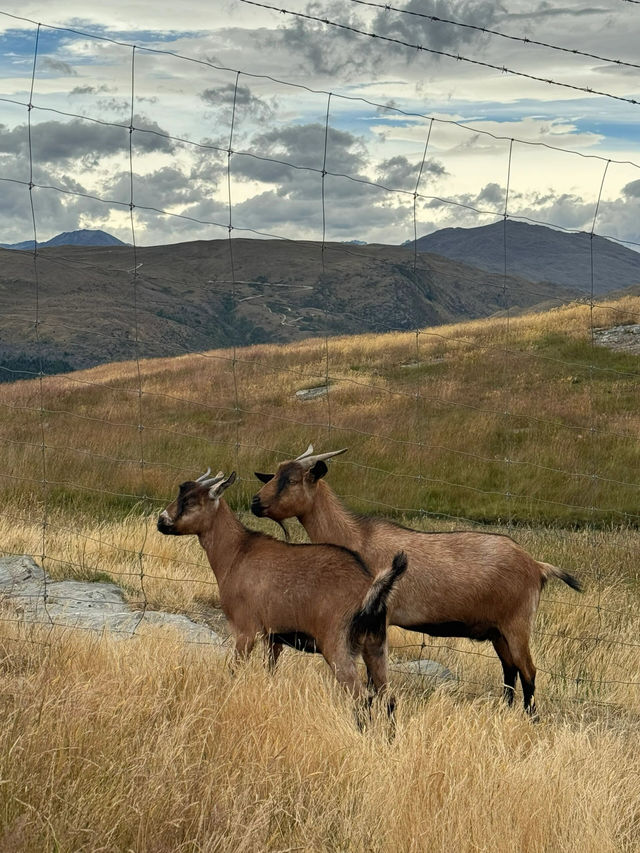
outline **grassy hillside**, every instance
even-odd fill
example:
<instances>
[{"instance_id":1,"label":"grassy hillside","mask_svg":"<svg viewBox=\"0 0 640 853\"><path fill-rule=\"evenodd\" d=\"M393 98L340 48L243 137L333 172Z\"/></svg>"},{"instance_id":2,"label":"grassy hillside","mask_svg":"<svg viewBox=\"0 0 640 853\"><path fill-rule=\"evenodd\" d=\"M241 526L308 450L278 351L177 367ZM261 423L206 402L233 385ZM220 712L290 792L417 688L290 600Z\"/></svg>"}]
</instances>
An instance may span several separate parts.
<instances>
[{"instance_id":1,"label":"grassy hillside","mask_svg":"<svg viewBox=\"0 0 640 853\"><path fill-rule=\"evenodd\" d=\"M177 484L207 468L237 468L242 481L230 498L243 507L255 489L252 470L268 470L313 442L319 450L349 446L349 453L332 464L331 482L356 508L373 512L462 517L472 520L601 525L638 524L638 357L592 345L589 307L575 306L517 318L506 317L404 333L309 340L283 347L267 346L217 351L174 358L107 365L88 371L5 385L0 413L0 438L5 449L0 484L4 504L31 509L45 501L48 511L88 512L107 518L122 517L138 504L154 508L171 496ZM605 326L638 319L640 298L630 297L593 311L594 325ZM324 384L328 375L330 394L303 402L295 394L299 390Z\"/></svg>"}]
</instances>

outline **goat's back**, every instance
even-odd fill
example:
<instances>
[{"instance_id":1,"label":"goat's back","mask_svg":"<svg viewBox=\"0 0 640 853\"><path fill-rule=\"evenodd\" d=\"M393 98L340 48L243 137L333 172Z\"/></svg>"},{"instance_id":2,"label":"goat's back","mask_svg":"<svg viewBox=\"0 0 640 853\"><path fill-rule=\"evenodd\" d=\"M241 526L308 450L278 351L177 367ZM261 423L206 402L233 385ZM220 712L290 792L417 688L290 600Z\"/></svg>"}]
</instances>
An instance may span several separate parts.
<instances>
[{"instance_id":1,"label":"goat's back","mask_svg":"<svg viewBox=\"0 0 640 853\"><path fill-rule=\"evenodd\" d=\"M373 581L373 576L359 555L342 546L326 544L288 544L261 534L253 534L237 558L233 568L220 591L223 609L230 611L239 605L250 608L258 617L262 625L270 630L283 632L302 631L320 640L339 626L346 625L361 606Z\"/></svg>"},{"instance_id":2,"label":"goat's back","mask_svg":"<svg viewBox=\"0 0 640 853\"><path fill-rule=\"evenodd\" d=\"M408 570L398 584L390 612L392 623L408 626L416 623L436 625L450 623L498 625L516 615L515 611L520 607L527 612L535 611L544 577L539 563L508 536L475 532L427 533L411 530L384 520L368 519L362 554L366 562L376 574L388 566L395 553L402 549L408 556Z\"/></svg>"}]
</instances>

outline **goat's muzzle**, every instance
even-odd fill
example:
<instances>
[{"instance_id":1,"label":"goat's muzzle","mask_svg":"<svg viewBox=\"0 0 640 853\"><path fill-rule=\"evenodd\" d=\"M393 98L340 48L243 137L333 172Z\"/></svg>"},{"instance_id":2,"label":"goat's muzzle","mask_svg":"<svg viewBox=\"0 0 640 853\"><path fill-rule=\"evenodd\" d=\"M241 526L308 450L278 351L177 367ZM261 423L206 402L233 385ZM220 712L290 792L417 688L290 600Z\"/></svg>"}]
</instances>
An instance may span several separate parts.
<instances>
[{"instance_id":1,"label":"goat's muzzle","mask_svg":"<svg viewBox=\"0 0 640 853\"><path fill-rule=\"evenodd\" d=\"M157 526L158 531L163 534L168 535L176 535L176 532L173 526L173 523L168 520L164 515L160 515L158 519Z\"/></svg>"},{"instance_id":2,"label":"goat's muzzle","mask_svg":"<svg viewBox=\"0 0 640 853\"><path fill-rule=\"evenodd\" d=\"M264 517L264 508L261 502L260 497L256 494L253 498L251 504L251 510L254 515L258 517Z\"/></svg>"}]
</instances>

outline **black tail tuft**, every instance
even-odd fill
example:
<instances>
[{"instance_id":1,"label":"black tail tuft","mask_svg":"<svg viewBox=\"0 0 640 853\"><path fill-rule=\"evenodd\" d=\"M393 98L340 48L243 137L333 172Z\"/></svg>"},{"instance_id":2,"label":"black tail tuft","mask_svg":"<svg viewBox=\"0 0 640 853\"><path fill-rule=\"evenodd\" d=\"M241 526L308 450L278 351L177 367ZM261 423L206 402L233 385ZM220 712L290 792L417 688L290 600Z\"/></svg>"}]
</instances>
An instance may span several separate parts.
<instances>
[{"instance_id":1,"label":"black tail tuft","mask_svg":"<svg viewBox=\"0 0 640 853\"><path fill-rule=\"evenodd\" d=\"M351 634L352 640L356 645L361 637L366 634L377 636L384 636L386 631L387 602L395 583L407 569L408 562L406 554L401 551L394 556L391 568L376 578L370 588L359 611L353 616L351 624Z\"/></svg>"},{"instance_id":2,"label":"black tail tuft","mask_svg":"<svg viewBox=\"0 0 640 853\"><path fill-rule=\"evenodd\" d=\"M579 592L583 592L583 587L579 580L572 575L567 572L563 572L558 575L559 579L560 579L573 589Z\"/></svg>"},{"instance_id":3,"label":"black tail tuft","mask_svg":"<svg viewBox=\"0 0 640 853\"><path fill-rule=\"evenodd\" d=\"M406 554L404 551L400 551L393 557L391 572L391 582L387 594L387 596L397 579L403 575L408 566L408 559Z\"/></svg>"},{"instance_id":4,"label":"black tail tuft","mask_svg":"<svg viewBox=\"0 0 640 853\"><path fill-rule=\"evenodd\" d=\"M554 577L559 579L578 592L582 592L582 585L578 579L565 570L546 562L539 562L539 565L542 571L542 585L544 585L548 579Z\"/></svg>"}]
</instances>

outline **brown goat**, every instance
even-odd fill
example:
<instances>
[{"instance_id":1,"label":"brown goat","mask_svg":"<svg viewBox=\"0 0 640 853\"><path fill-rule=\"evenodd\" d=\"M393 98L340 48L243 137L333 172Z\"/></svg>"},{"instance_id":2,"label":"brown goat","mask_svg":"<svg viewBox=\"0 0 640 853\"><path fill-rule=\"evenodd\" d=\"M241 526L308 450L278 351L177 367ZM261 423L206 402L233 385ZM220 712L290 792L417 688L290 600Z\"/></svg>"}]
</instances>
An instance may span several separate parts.
<instances>
[{"instance_id":1,"label":"brown goat","mask_svg":"<svg viewBox=\"0 0 640 853\"><path fill-rule=\"evenodd\" d=\"M257 635L261 637L269 654L270 664L274 665L284 645L322 654L338 680L356 699L363 700L367 692L358 675L355 659L360 654L373 678L375 692L387 690L386 601L396 580L406 570L407 562L405 554L395 554L386 570L374 577L360 556L345 548L334 545L292 545L244 527L220 496L235 480L235 471L226 480L222 472L208 480L209 471L199 479L181 484L178 496L158 517L158 531L168 535L197 535L218 582L221 605L235 638L235 657L246 657L251 652ZM390 696L387 701L388 712L393 711L393 700Z\"/></svg>"},{"instance_id":2,"label":"brown goat","mask_svg":"<svg viewBox=\"0 0 640 853\"><path fill-rule=\"evenodd\" d=\"M315 455L311 446L297 459L281 463L275 475L255 474L265 484L254 497L251 507L254 514L279 521L296 516L313 542L330 542L348 547L359 553L375 573L388 565L391 555L401 549L408 555L409 569L399 583L389 610L390 624L436 636L455 636L491 642L501 662L504 675L504 698L512 704L518 673L523 687L525 710L535 715L535 667L530 654L529 639L543 586L550 577L556 577L580 591L580 583L568 573L548 563L536 561L509 536L476 532L425 533L406 528L384 519L356 515L345 508L336 495L322 479L328 470L325 460L345 450Z\"/></svg>"}]
</instances>

